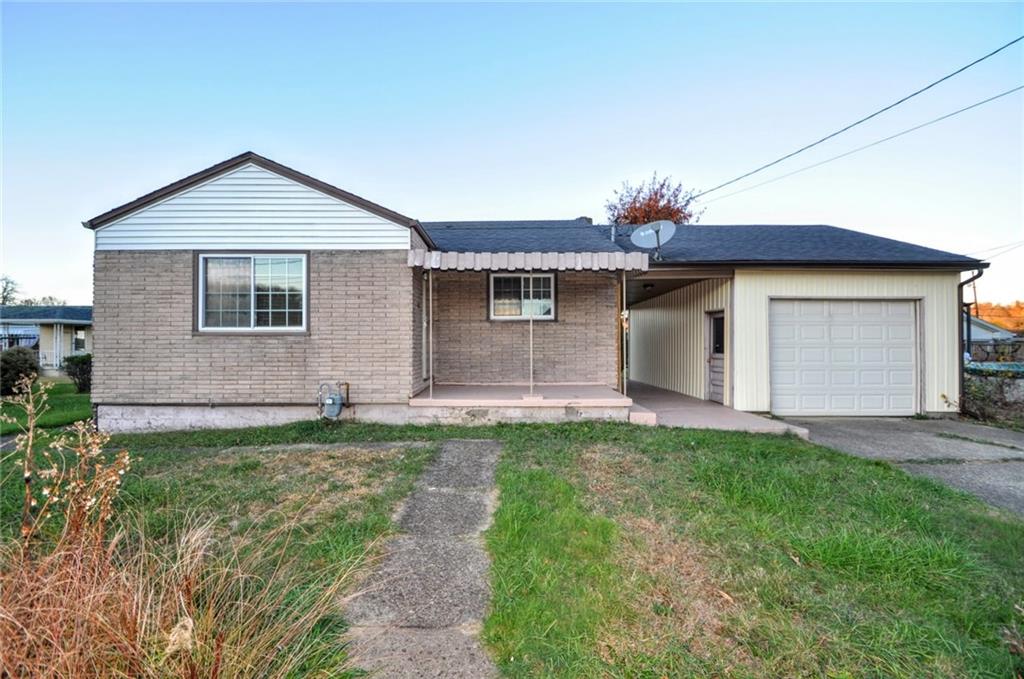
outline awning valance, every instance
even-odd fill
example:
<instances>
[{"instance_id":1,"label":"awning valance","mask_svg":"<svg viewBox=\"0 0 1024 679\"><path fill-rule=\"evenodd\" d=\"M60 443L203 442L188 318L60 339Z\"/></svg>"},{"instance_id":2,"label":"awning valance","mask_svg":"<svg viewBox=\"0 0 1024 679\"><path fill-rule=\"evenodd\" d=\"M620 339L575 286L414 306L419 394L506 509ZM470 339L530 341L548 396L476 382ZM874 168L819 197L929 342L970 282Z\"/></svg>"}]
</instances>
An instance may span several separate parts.
<instances>
[{"instance_id":1,"label":"awning valance","mask_svg":"<svg viewBox=\"0 0 1024 679\"><path fill-rule=\"evenodd\" d=\"M411 249L408 254L408 266L435 270L538 271L599 270L614 271L648 271L649 258L647 253L602 252L448 252Z\"/></svg>"}]
</instances>

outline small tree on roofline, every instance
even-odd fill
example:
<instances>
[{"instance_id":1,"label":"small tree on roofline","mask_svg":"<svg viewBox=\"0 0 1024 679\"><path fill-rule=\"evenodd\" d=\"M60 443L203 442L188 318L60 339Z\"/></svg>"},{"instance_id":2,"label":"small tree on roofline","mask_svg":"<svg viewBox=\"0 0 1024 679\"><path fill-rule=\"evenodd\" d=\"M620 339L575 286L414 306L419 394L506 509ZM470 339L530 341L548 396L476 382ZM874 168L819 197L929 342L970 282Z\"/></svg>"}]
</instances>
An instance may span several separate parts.
<instances>
[{"instance_id":1,"label":"small tree on roofline","mask_svg":"<svg viewBox=\"0 0 1024 679\"><path fill-rule=\"evenodd\" d=\"M659 179L656 172L649 182L643 182L636 186L624 181L622 188L614 192L614 198L605 204L610 223L639 225L658 220L669 220L677 224L691 223L699 220L700 214L693 206L695 192L691 190L684 190L681 184L673 182L670 176Z\"/></svg>"}]
</instances>

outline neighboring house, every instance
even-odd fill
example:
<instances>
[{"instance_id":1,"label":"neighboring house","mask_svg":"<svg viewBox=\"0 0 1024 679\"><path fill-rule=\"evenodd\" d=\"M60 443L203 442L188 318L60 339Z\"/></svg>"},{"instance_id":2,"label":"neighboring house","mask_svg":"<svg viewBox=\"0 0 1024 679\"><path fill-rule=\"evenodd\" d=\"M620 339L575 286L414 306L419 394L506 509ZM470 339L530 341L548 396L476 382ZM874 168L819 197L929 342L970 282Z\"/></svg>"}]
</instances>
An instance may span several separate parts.
<instances>
[{"instance_id":1,"label":"neighboring house","mask_svg":"<svg viewBox=\"0 0 1024 679\"><path fill-rule=\"evenodd\" d=\"M964 339L972 344L990 344L996 342L1003 342L1010 341L1016 338L1015 333L978 317L964 313Z\"/></svg>"},{"instance_id":2,"label":"neighboring house","mask_svg":"<svg viewBox=\"0 0 1024 679\"><path fill-rule=\"evenodd\" d=\"M95 232L95 353L92 397L103 429L150 429L275 423L311 417L319 384L346 382L352 406L345 416L389 422L536 420L575 418L626 419L629 411L628 378L746 411L812 415L904 415L951 412L960 394L960 272L988 266L979 260L829 226L681 226L657 259L631 245L627 230L594 225L587 220L422 223L248 152L165 187L83 223Z\"/></svg>"},{"instance_id":3,"label":"neighboring house","mask_svg":"<svg viewBox=\"0 0 1024 679\"><path fill-rule=\"evenodd\" d=\"M92 306L31 306L9 305L0 307L0 351L16 346L28 347L37 352L42 373L50 375L61 374L64 358L70 355L89 353L92 349Z\"/></svg>"}]
</instances>

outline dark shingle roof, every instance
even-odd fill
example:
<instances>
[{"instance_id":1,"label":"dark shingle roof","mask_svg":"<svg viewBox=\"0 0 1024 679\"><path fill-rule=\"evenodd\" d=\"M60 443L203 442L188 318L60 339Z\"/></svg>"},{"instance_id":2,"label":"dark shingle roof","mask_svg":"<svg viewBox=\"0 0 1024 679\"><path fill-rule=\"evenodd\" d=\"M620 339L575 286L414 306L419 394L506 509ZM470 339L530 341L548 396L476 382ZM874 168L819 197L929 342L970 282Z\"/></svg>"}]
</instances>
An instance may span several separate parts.
<instances>
[{"instance_id":1,"label":"dark shingle roof","mask_svg":"<svg viewBox=\"0 0 1024 679\"><path fill-rule=\"evenodd\" d=\"M677 228L676 236L661 248L664 261L680 263L747 263L854 264L961 265L969 267L979 264L979 260L964 256L887 238L827 225L685 225ZM637 250L624 234L616 241L627 251Z\"/></svg>"},{"instance_id":2,"label":"dark shingle roof","mask_svg":"<svg viewBox=\"0 0 1024 679\"><path fill-rule=\"evenodd\" d=\"M35 306L7 305L0 307L0 322L19 321L33 321L38 322L42 321L80 323L92 323L92 306Z\"/></svg>"},{"instance_id":3,"label":"dark shingle roof","mask_svg":"<svg viewBox=\"0 0 1024 679\"><path fill-rule=\"evenodd\" d=\"M423 222L424 226L440 250L455 252L622 252L621 248L610 240L610 227L599 229L588 222L577 220L545 220L541 221L476 221L454 222Z\"/></svg>"},{"instance_id":4,"label":"dark shingle roof","mask_svg":"<svg viewBox=\"0 0 1024 679\"><path fill-rule=\"evenodd\" d=\"M674 238L662 247L663 264L750 264L922 266L944 266L973 268L983 263L976 259L900 241L826 225L680 225ZM613 243L610 238L610 225L593 225L580 220L428 222L423 224L440 250L458 252L624 252L645 251L632 245L628 236L631 227L619 227L619 235Z\"/></svg>"}]
</instances>

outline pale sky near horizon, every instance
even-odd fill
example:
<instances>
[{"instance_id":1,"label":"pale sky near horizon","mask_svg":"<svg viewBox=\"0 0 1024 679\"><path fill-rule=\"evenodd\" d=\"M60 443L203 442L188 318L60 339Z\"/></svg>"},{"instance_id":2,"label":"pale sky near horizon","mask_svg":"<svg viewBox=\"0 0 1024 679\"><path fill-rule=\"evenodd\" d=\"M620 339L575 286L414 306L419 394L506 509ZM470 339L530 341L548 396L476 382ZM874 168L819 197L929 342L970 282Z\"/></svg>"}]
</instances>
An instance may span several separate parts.
<instances>
[{"instance_id":1,"label":"pale sky near horizon","mask_svg":"<svg viewBox=\"0 0 1024 679\"><path fill-rule=\"evenodd\" d=\"M397 5L299 4L2 4L2 127L0 267L20 283L24 296L56 295L72 303L91 303L92 236L79 222L248 149L418 219L558 219L587 215L604 222L604 203L623 180L641 181L655 171L704 190L806 144L900 98L1024 33L1024 3L896 4ZM743 182L708 196L701 223L827 223L969 255L1024 239L1024 91L917 132L773 184L715 201L729 193L851 149L1024 84L1024 43L1020 43L855 130ZM977 286L980 300L1002 302L1024 298L1023 247L998 257Z\"/></svg>"}]
</instances>

